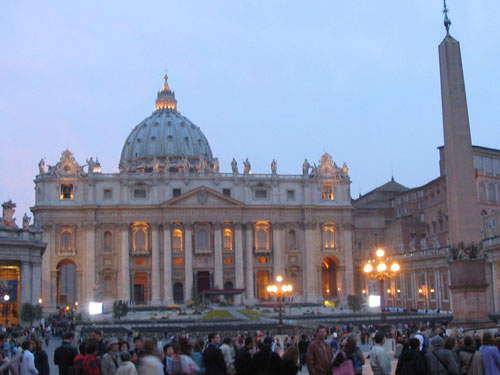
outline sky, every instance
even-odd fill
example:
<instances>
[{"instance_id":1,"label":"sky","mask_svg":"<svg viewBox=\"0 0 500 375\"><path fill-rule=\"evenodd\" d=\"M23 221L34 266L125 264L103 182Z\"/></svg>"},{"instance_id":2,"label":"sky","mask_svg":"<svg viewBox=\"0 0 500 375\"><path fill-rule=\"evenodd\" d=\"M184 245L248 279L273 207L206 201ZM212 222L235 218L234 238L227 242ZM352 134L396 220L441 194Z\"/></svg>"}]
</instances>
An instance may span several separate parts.
<instances>
[{"instance_id":1,"label":"sky","mask_svg":"<svg viewBox=\"0 0 500 375\"><path fill-rule=\"evenodd\" d=\"M221 165L221 172L230 172L230 160L235 156L240 166L247 156L255 173L269 173L272 159L277 159L279 174L301 174L303 159L315 162L327 151L337 164L347 163L352 182L351 189L354 199L393 178L405 186L417 188L439 175L437 147L443 144L438 53L437 47L445 36L441 0L351 0L299 1L293 0L253 1L248 0L178 1L79 1L0 1L0 127L2 155L0 166L0 201L11 199L17 203L17 223L34 203L34 178L38 172L38 163L43 156L48 165L56 165L64 149L69 149L81 166L91 156L99 158L104 173L116 173L123 144L132 128L153 112L155 99L167 69L170 87L175 90L179 111L202 129ZM500 2L496 0L447 0L452 24L450 32L461 44L473 145L500 149L500 62L499 33Z\"/></svg>"}]
</instances>

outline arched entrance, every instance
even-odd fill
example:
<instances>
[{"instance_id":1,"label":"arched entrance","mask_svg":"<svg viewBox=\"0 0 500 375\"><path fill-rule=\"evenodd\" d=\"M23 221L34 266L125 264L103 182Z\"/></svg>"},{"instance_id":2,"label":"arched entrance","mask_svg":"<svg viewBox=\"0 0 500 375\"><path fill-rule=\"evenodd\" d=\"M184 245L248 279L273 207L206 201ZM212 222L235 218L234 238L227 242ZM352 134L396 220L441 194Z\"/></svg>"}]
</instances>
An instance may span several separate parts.
<instances>
[{"instance_id":1,"label":"arched entrance","mask_svg":"<svg viewBox=\"0 0 500 375\"><path fill-rule=\"evenodd\" d=\"M260 301L265 300L269 298L267 290L267 286L269 285L269 272L267 271L257 271L257 297Z\"/></svg>"},{"instance_id":2,"label":"arched entrance","mask_svg":"<svg viewBox=\"0 0 500 375\"><path fill-rule=\"evenodd\" d=\"M337 278L337 267L339 263L338 259L331 256L328 256L323 259L321 263L322 268L321 271L321 281L322 295L324 299L334 299L338 297Z\"/></svg>"},{"instance_id":3,"label":"arched entrance","mask_svg":"<svg viewBox=\"0 0 500 375\"><path fill-rule=\"evenodd\" d=\"M57 266L57 293L56 298L58 306L74 306L75 302L77 302L77 275L76 271L77 267L75 263L70 260L62 260Z\"/></svg>"},{"instance_id":4,"label":"arched entrance","mask_svg":"<svg viewBox=\"0 0 500 375\"><path fill-rule=\"evenodd\" d=\"M148 280L147 273L143 272L136 272L134 275L134 283L133 281L134 288L133 293L134 291L134 302L139 305L146 304L148 292Z\"/></svg>"},{"instance_id":5,"label":"arched entrance","mask_svg":"<svg viewBox=\"0 0 500 375\"><path fill-rule=\"evenodd\" d=\"M199 271L198 270L196 278L197 277L196 281L198 294L199 294L205 290L211 289L210 288L210 275L209 271Z\"/></svg>"},{"instance_id":6,"label":"arched entrance","mask_svg":"<svg viewBox=\"0 0 500 375\"><path fill-rule=\"evenodd\" d=\"M176 282L173 287L174 291L174 303L183 303L184 301L184 288L182 283Z\"/></svg>"}]
</instances>

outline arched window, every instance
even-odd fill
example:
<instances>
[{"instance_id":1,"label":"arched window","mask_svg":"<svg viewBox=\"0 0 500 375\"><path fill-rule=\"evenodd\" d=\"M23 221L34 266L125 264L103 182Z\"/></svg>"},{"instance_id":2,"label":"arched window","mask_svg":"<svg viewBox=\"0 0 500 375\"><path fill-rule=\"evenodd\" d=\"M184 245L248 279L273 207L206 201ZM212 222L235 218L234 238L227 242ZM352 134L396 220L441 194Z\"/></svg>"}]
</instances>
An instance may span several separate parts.
<instances>
[{"instance_id":1,"label":"arched window","mask_svg":"<svg viewBox=\"0 0 500 375\"><path fill-rule=\"evenodd\" d=\"M175 283L173 287L174 291L174 302L177 303L183 303L184 301L184 297L183 284L178 282L176 283Z\"/></svg>"},{"instance_id":2,"label":"arched window","mask_svg":"<svg viewBox=\"0 0 500 375\"><path fill-rule=\"evenodd\" d=\"M324 248L329 249L333 249L335 246L335 233L334 226L330 224L328 224L323 226L323 236Z\"/></svg>"},{"instance_id":3,"label":"arched window","mask_svg":"<svg viewBox=\"0 0 500 375\"><path fill-rule=\"evenodd\" d=\"M208 243L208 232L207 228L201 228L196 231L196 248L198 249L205 250L209 248Z\"/></svg>"},{"instance_id":4,"label":"arched window","mask_svg":"<svg viewBox=\"0 0 500 375\"><path fill-rule=\"evenodd\" d=\"M140 230L136 232L135 239L135 247L136 251L145 251L146 239L146 235L144 231L142 230Z\"/></svg>"},{"instance_id":5,"label":"arched window","mask_svg":"<svg viewBox=\"0 0 500 375\"><path fill-rule=\"evenodd\" d=\"M173 232L173 247L174 251L179 251L177 252L183 251L183 233L181 229L180 228L176 228Z\"/></svg>"},{"instance_id":6,"label":"arched window","mask_svg":"<svg viewBox=\"0 0 500 375\"><path fill-rule=\"evenodd\" d=\"M269 250L270 248L270 228L269 223L265 222L259 222L255 224L255 248L258 250Z\"/></svg>"},{"instance_id":7,"label":"arched window","mask_svg":"<svg viewBox=\"0 0 500 375\"><path fill-rule=\"evenodd\" d=\"M296 245L296 235L295 230L292 229L288 231L288 249L293 250L297 248Z\"/></svg>"},{"instance_id":8,"label":"arched window","mask_svg":"<svg viewBox=\"0 0 500 375\"><path fill-rule=\"evenodd\" d=\"M495 187L493 183L490 183L488 186L488 200L491 201L496 201L496 191Z\"/></svg>"},{"instance_id":9,"label":"arched window","mask_svg":"<svg viewBox=\"0 0 500 375\"><path fill-rule=\"evenodd\" d=\"M233 289L233 283L230 281L226 281L224 284L224 289L229 290Z\"/></svg>"},{"instance_id":10,"label":"arched window","mask_svg":"<svg viewBox=\"0 0 500 375\"><path fill-rule=\"evenodd\" d=\"M484 182L480 182L478 188L479 186L479 200L484 201L486 201L486 190Z\"/></svg>"},{"instance_id":11,"label":"arched window","mask_svg":"<svg viewBox=\"0 0 500 375\"><path fill-rule=\"evenodd\" d=\"M230 228L226 228L224 229L223 242L223 246L225 250L233 250L233 233L231 229Z\"/></svg>"},{"instance_id":12,"label":"arched window","mask_svg":"<svg viewBox=\"0 0 500 375\"><path fill-rule=\"evenodd\" d=\"M112 249L112 235L110 231L106 231L104 234L103 238L104 246L104 251L111 251Z\"/></svg>"},{"instance_id":13,"label":"arched window","mask_svg":"<svg viewBox=\"0 0 500 375\"><path fill-rule=\"evenodd\" d=\"M69 230L64 230L61 234L61 250L64 251L68 251L72 250L72 232Z\"/></svg>"}]
</instances>

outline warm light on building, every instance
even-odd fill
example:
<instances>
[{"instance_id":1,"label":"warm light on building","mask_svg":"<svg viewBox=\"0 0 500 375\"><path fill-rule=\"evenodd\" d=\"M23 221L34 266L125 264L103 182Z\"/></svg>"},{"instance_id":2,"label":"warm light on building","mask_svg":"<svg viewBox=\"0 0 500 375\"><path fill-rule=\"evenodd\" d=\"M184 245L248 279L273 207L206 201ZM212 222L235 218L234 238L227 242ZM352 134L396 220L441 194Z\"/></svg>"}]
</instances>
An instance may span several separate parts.
<instances>
[{"instance_id":1,"label":"warm light on building","mask_svg":"<svg viewBox=\"0 0 500 375\"><path fill-rule=\"evenodd\" d=\"M385 255L385 251L382 249L377 249L376 252L376 256L380 258L384 256Z\"/></svg>"},{"instance_id":2,"label":"warm light on building","mask_svg":"<svg viewBox=\"0 0 500 375\"><path fill-rule=\"evenodd\" d=\"M368 264L365 265L363 269L363 270L365 273L369 273L373 271L373 267L372 265L368 263Z\"/></svg>"},{"instance_id":3,"label":"warm light on building","mask_svg":"<svg viewBox=\"0 0 500 375\"><path fill-rule=\"evenodd\" d=\"M382 262L383 263L378 264L377 269L378 272L383 272L387 270L387 266L386 264Z\"/></svg>"}]
</instances>

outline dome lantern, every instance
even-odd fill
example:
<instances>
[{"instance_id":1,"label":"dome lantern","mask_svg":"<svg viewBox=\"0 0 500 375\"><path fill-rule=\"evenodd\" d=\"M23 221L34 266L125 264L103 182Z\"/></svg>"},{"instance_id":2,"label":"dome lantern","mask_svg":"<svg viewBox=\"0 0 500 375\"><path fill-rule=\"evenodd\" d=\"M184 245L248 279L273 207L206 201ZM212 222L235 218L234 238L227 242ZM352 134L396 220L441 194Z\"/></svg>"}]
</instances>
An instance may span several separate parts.
<instances>
[{"instance_id":1,"label":"dome lantern","mask_svg":"<svg viewBox=\"0 0 500 375\"><path fill-rule=\"evenodd\" d=\"M175 92L171 90L168 84L168 77L166 74L164 77L164 83L162 89L158 93L155 103L156 110L177 110L177 102L175 98Z\"/></svg>"}]
</instances>

